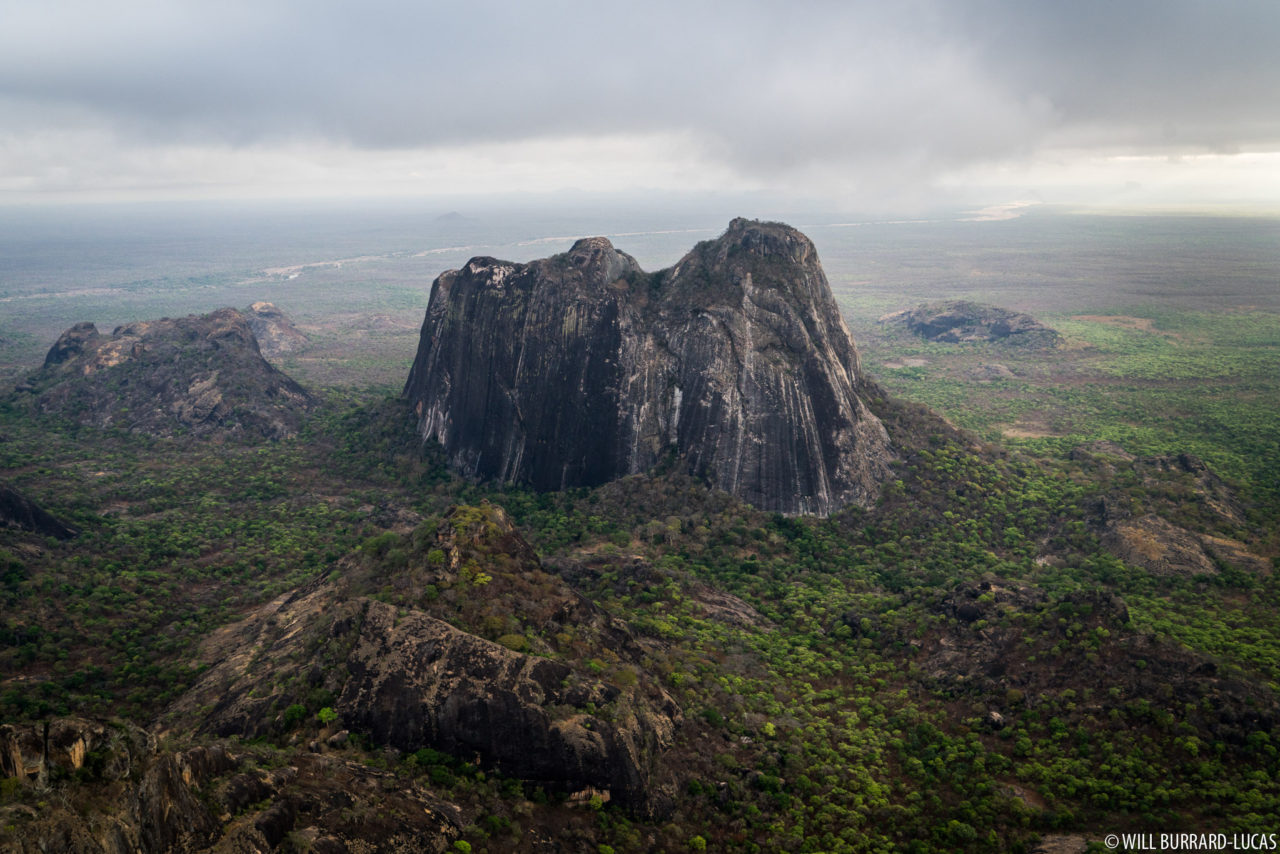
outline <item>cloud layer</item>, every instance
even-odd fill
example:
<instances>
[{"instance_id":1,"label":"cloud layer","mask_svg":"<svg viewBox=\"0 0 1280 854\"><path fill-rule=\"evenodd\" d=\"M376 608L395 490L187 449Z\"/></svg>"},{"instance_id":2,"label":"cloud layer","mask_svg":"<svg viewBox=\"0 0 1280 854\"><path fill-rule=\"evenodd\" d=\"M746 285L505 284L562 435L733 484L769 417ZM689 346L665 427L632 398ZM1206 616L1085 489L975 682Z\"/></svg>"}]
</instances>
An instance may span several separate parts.
<instances>
[{"instance_id":1,"label":"cloud layer","mask_svg":"<svg viewBox=\"0 0 1280 854\"><path fill-rule=\"evenodd\" d=\"M665 2L633 3L274 0L72 2L0 0L0 191L177 182L254 182L256 172L370 181L380 159L403 173L441 171L460 152L486 151L557 172L600 144L582 185L646 183L626 162L651 166L656 184L676 184L702 169L740 187L925 185L957 170L1022 161L1056 151L1092 155L1177 155L1279 150L1280 3L1165 0L815 2Z\"/></svg>"}]
</instances>

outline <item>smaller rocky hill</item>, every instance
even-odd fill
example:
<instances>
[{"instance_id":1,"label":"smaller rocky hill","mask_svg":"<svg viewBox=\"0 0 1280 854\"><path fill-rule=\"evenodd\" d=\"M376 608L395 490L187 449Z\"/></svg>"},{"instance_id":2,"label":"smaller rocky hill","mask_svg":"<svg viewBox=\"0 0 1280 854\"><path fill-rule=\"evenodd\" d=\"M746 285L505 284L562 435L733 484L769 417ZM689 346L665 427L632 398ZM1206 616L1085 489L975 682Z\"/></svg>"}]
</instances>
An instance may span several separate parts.
<instances>
[{"instance_id":1,"label":"smaller rocky hill","mask_svg":"<svg viewBox=\"0 0 1280 854\"><path fill-rule=\"evenodd\" d=\"M1054 348L1062 338L1059 333L1026 314L1011 311L995 306L961 300L935 302L880 317L880 323L902 325L915 334L927 340L943 343L995 342L1038 348Z\"/></svg>"},{"instance_id":2,"label":"smaller rocky hill","mask_svg":"<svg viewBox=\"0 0 1280 854\"><path fill-rule=\"evenodd\" d=\"M661 813L675 791L664 779L660 758L673 740L682 712L652 679L640 677L647 651L626 627L549 574L500 508L460 507L407 535L383 534L343 562L336 577L281 597L237 624L220 629L205 644L201 657L213 667L166 715L166 727L214 736L269 737L287 732L291 707L308 707L318 695L331 707L336 724L372 742L408 753L430 749L566 794L593 792L643 814Z\"/></svg>"},{"instance_id":3,"label":"smaller rocky hill","mask_svg":"<svg viewBox=\"0 0 1280 854\"><path fill-rule=\"evenodd\" d=\"M1094 502L1088 522L1104 548L1131 566L1138 567L1156 576L1217 576L1224 567L1256 577L1271 573L1271 561L1254 551L1261 543L1252 543L1248 512L1231 487L1191 454L1136 458L1100 443L1073 450L1073 459L1112 481L1110 489Z\"/></svg>"},{"instance_id":4,"label":"smaller rocky hill","mask_svg":"<svg viewBox=\"0 0 1280 854\"><path fill-rule=\"evenodd\" d=\"M295 433L314 402L309 392L265 361L249 322L241 312L228 308L205 315L127 324L103 336L92 323L80 323L65 331L50 350L43 366L18 387L18 392L30 395L35 410L86 425L121 428L161 436L181 434L280 438Z\"/></svg>"}]
</instances>

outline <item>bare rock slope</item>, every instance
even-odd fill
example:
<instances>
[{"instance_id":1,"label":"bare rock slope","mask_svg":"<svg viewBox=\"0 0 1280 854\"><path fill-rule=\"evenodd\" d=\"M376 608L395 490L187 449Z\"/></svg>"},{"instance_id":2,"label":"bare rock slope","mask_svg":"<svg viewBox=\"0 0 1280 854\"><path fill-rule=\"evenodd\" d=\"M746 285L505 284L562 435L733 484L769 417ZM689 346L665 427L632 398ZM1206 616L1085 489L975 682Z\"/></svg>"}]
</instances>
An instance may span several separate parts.
<instances>
[{"instance_id":1,"label":"bare rock slope","mask_svg":"<svg viewBox=\"0 0 1280 854\"><path fill-rule=\"evenodd\" d=\"M441 443L454 466L469 476L524 484L543 490L596 485L627 474L644 472L673 452L687 470L759 507L779 512L828 514L847 504L873 501L894 457L886 431L861 399L867 388L853 343L810 241L790 226L736 219L719 239L700 243L672 268L650 275L604 238L582 239L564 254L522 265L480 257L434 281L417 356L403 394L416 406L420 433Z\"/></svg>"},{"instance_id":2,"label":"bare rock slope","mask_svg":"<svg viewBox=\"0 0 1280 854\"><path fill-rule=\"evenodd\" d=\"M75 529L49 513L18 491L0 482L0 527L11 527L58 539L71 539L78 533Z\"/></svg>"}]
</instances>

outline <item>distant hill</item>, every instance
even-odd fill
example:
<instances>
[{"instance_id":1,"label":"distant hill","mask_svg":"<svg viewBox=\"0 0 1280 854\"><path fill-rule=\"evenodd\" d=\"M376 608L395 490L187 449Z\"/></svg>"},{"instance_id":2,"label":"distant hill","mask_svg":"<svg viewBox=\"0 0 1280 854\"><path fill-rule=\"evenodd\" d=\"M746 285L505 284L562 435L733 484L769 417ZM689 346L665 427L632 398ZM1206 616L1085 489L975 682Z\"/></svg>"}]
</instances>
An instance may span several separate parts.
<instances>
[{"instance_id":1,"label":"distant hill","mask_svg":"<svg viewBox=\"0 0 1280 854\"><path fill-rule=\"evenodd\" d=\"M1029 315L990 305L962 300L952 300L927 303L916 308L893 313L880 318L881 323L903 325L913 333L928 340L943 343L998 342L1030 347L1049 348L1057 346L1061 337L1057 331L1041 323Z\"/></svg>"},{"instance_id":2,"label":"distant hill","mask_svg":"<svg viewBox=\"0 0 1280 854\"><path fill-rule=\"evenodd\" d=\"M314 401L307 391L264 359L249 323L241 312L228 308L205 315L127 324L103 336L92 323L80 323L64 332L50 350L43 365L18 387L19 394L31 395L32 405L42 413L60 416L80 424L121 428L156 435L192 434L278 438L295 433Z\"/></svg>"}]
</instances>

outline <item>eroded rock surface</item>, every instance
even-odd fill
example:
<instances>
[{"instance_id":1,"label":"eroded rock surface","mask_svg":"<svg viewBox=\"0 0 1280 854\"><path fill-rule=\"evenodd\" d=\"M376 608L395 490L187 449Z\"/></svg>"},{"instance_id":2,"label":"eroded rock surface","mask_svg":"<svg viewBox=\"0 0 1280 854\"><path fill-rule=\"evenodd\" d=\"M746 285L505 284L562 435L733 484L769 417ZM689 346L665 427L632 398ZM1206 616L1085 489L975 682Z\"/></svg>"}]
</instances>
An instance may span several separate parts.
<instances>
[{"instance_id":1,"label":"eroded rock surface","mask_svg":"<svg viewBox=\"0 0 1280 854\"><path fill-rule=\"evenodd\" d=\"M520 265L481 257L436 279L405 396L415 404L422 436L441 442L454 466L469 476L520 483L547 490L594 485L649 469L674 452L689 471L765 510L828 514L850 503L868 504L876 495L894 457L886 431L859 396L866 388L855 348L809 239L788 226L737 219L719 239L699 244L672 268L650 275L603 238L583 239L564 255Z\"/></svg>"},{"instance_id":2,"label":"eroded rock surface","mask_svg":"<svg viewBox=\"0 0 1280 854\"><path fill-rule=\"evenodd\" d=\"M1212 575L1218 573L1218 568L1204 550L1200 538L1154 514L1147 514L1140 517L1111 519L1105 524L1101 541L1106 548L1126 563L1143 568L1155 575L1163 576L1194 575Z\"/></svg>"},{"instance_id":3,"label":"eroded rock surface","mask_svg":"<svg viewBox=\"0 0 1280 854\"><path fill-rule=\"evenodd\" d=\"M1249 574L1260 575L1271 571L1270 561L1252 552L1246 543L1232 537L1202 531L1195 532L1174 524L1156 513L1133 514L1124 501L1104 498L1095 504L1093 524L1103 547L1126 563L1158 576L1209 576L1219 574L1221 562ZM1224 486L1219 492L1198 491L1207 516L1229 524L1236 524L1244 512ZM1141 461L1139 465L1149 465L1149 461Z\"/></svg>"}]
</instances>

